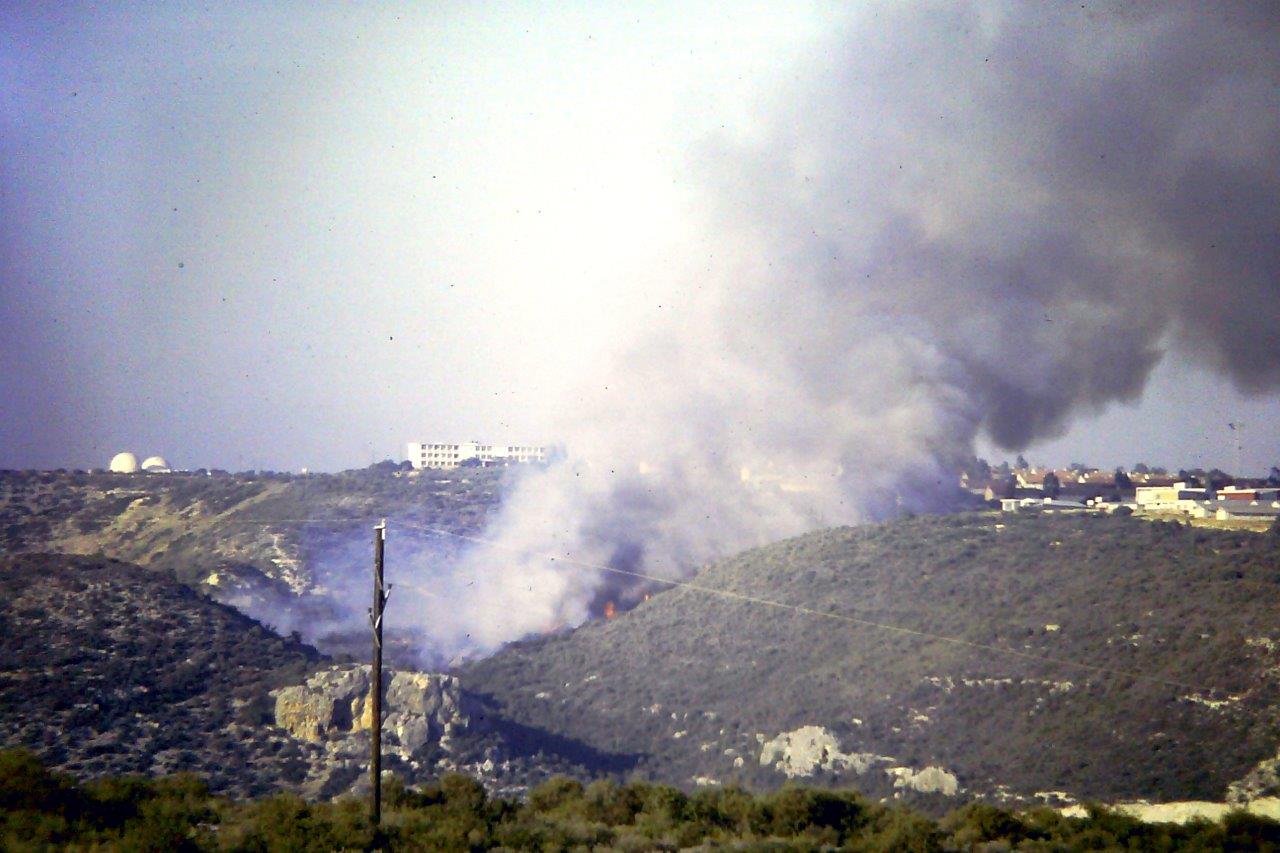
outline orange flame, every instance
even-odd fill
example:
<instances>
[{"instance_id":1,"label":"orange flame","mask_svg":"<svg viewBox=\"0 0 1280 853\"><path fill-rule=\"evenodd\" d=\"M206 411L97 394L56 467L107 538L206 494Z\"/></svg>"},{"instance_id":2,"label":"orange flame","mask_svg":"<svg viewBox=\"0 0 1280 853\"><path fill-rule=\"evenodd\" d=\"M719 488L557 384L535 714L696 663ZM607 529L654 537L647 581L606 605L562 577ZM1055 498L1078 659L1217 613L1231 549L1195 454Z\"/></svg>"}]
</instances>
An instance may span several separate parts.
<instances>
[{"instance_id":1,"label":"orange flame","mask_svg":"<svg viewBox=\"0 0 1280 853\"><path fill-rule=\"evenodd\" d=\"M604 610L604 619L611 619L615 617L616 613L616 605L611 601L606 603Z\"/></svg>"}]
</instances>

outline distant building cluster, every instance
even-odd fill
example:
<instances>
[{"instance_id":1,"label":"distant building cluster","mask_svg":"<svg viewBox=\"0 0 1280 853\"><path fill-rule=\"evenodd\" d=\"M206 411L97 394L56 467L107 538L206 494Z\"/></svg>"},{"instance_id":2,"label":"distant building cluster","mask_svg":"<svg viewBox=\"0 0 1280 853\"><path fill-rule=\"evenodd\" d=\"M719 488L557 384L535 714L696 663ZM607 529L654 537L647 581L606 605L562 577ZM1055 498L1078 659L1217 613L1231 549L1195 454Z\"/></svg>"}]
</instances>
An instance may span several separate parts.
<instances>
[{"instance_id":1,"label":"distant building cluster","mask_svg":"<svg viewBox=\"0 0 1280 853\"><path fill-rule=\"evenodd\" d=\"M1206 486L1193 479L1181 479L1164 473L1108 471L1078 468L1056 470L1047 468L1025 467L1004 470L1004 476L975 477L962 472L960 486L988 501L999 501L1002 509L1010 512L1028 509L1059 511L1114 511L1123 507L1132 512L1153 513L1180 513L1195 518L1238 519L1274 519L1280 516L1280 487L1273 481L1254 481L1223 476L1228 482L1217 486Z\"/></svg>"},{"instance_id":2,"label":"distant building cluster","mask_svg":"<svg viewBox=\"0 0 1280 853\"><path fill-rule=\"evenodd\" d=\"M547 462L547 447L540 445L504 445L490 444L474 441L455 443L424 443L410 442L407 446L407 457L414 469L453 469L465 464L473 464L483 467L516 463Z\"/></svg>"},{"instance_id":3,"label":"distant building cluster","mask_svg":"<svg viewBox=\"0 0 1280 853\"><path fill-rule=\"evenodd\" d=\"M1178 482L1168 486L1137 487L1134 501L1138 508L1153 511L1175 511L1199 518L1213 517L1221 520L1251 518L1275 518L1280 515L1280 488L1226 486L1215 490L1194 486L1186 482Z\"/></svg>"},{"instance_id":4,"label":"distant building cluster","mask_svg":"<svg viewBox=\"0 0 1280 853\"><path fill-rule=\"evenodd\" d=\"M140 465L134 453L124 451L113 456L109 464L109 471L116 473L132 474L140 471L146 473L171 473L171 468L163 457L156 455L145 458Z\"/></svg>"}]
</instances>

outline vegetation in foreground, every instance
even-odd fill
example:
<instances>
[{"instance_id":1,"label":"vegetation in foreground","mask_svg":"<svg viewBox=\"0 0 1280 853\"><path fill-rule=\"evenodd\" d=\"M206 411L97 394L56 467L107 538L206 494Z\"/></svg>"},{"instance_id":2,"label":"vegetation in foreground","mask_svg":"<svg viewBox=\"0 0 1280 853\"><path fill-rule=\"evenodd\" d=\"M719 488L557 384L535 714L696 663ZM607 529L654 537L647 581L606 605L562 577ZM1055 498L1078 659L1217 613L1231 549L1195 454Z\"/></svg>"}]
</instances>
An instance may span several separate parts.
<instances>
[{"instance_id":1,"label":"vegetation in foreground","mask_svg":"<svg viewBox=\"0 0 1280 853\"><path fill-rule=\"evenodd\" d=\"M1046 808L1017 813L974 802L936 821L907 808L871 802L855 792L790 787L759 796L737 788L709 788L690 795L665 785L599 781L587 786L559 776L532 790L525 802L490 798L476 780L456 774L414 791L392 781L386 786L384 827L376 833L368 822L365 803L351 799L317 804L286 794L241 803L214 797L201 779L186 774L162 778L112 777L81 784L69 776L49 771L28 751L0 751L0 846L13 851L63 848L144 851L221 850L237 851L424 850L674 850L694 847L779 850L1036 850L1122 849L1280 850L1280 822L1240 812L1216 822L1200 821L1184 825L1148 824L1098 807L1084 817L1069 818Z\"/></svg>"}]
</instances>

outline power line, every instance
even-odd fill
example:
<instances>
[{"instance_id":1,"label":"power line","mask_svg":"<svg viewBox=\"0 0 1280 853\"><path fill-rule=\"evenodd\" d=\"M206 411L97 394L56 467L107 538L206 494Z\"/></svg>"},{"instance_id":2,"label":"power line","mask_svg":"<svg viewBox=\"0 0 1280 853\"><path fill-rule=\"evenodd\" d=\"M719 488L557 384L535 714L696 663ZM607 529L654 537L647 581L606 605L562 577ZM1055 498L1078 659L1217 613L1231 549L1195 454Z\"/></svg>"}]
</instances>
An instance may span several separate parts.
<instances>
[{"instance_id":1,"label":"power line","mask_svg":"<svg viewBox=\"0 0 1280 853\"><path fill-rule=\"evenodd\" d=\"M375 528L373 605L368 613L373 634L373 657L371 671L371 755L370 770L371 794L371 820L376 830L381 825L381 737L383 722L382 708L384 691L382 681L383 653L383 617L390 590L384 587L384 554L386 523L383 519Z\"/></svg>"},{"instance_id":2,"label":"power line","mask_svg":"<svg viewBox=\"0 0 1280 853\"><path fill-rule=\"evenodd\" d=\"M375 517L361 518L335 518L289 519L230 519L220 520L220 523L237 523L261 525L290 524L371 524L379 520Z\"/></svg>"}]
</instances>

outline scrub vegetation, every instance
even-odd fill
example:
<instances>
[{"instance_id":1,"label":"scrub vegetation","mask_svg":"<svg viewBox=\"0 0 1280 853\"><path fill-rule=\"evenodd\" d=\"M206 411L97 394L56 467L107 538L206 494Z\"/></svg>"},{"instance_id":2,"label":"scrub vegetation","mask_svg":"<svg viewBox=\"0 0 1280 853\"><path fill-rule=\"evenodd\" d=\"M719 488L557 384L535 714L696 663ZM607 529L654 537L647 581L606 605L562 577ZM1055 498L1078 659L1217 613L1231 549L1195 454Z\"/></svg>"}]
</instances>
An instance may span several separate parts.
<instances>
[{"instance_id":1,"label":"scrub vegetation","mask_svg":"<svg viewBox=\"0 0 1280 853\"><path fill-rule=\"evenodd\" d=\"M35 552L98 553L169 573L191 586L202 586L212 572L276 585L286 580L280 564L291 558L304 566L312 555L325 551L334 536L345 538L358 528L363 543L366 526L383 517L470 533L480 533L490 512L500 503L504 481L519 474L517 470L468 468L457 471L427 471L411 477L402 464L386 462L334 474L294 474L270 472L185 472L125 475L99 472L0 471L0 551L10 554Z\"/></svg>"},{"instance_id":2,"label":"scrub vegetation","mask_svg":"<svg viewBox=\"0 0 1280 853\"><path fill-rule=\"evenodd\" d=\"M1180 523L1088 515L1009 515L983 511L825 530L751 550L703 567L686 586L620 589L618 616L513 643L491 657L454 668L475 707L475 733L458 737L458 755L494 766L485 783L511 793L563 772L580 779L673 785L685 791L722 786L764 791L795 781L913 805L937 816L974 797L1018 807L1086 801L1243 799L1280 793L1274 769L1280 688L1280 642L1272 607L1280 588L1280 535L1194 528ZM199 772L216 793L238 797L296 788L312 749L272 725L272 688L301 681L328 661L313 648L214 600L224 589L196 579L253 568L306 571L305 536L339 536L291 525L290 519L391 515L418 524L479 531L515 470L405 473L390 464L337 475L141 475L0 473L6 556L0 562L0 746L27 747L56 769L89 779L123 773ZM809 761L786 764L782 735L820 729L829 740ZM307 597L289 594L263 620L298 618L289 608ZM235 519L272 522L240 540ZM79 543L89 556L30 553ZM926 771L946 784L925 791L914 776ZM111 559L124 552L149 560L142 568ZM194 528L190 542L152 532ZM354 635L363 660L368 629L360 623ZM353 547L366 559L367 528Z\"/></svg>"},{"instance_id":3,"label":"scrub vegetation","mask_svg":"<svg viewBox=\"0 0 1280 853\"><path fill-rule=\"evenodd\" d=\"M157 779L113 777L82 784L69 776L50 772L28 753L0 751L0 846L16 851L58 848L153 851L517 850L611 850L634 851L699 849L916 851L983 850L1063 851L1087 849L1170 850L1280 850L1280 823L1237 811L1216 822L1149 824L1094 806L1082 817L1066 817L1046 807L1018 813L981 804L969 804L936 820L903 806L874 803L857 793L791 786L763 795L732 787L687 794L664 784L595 782L587 786L560 776L535 787L524 801L489 797L482 786L466 776L452 775L416 790L388 781L382 827L375 831L368 820L366 803L351 798L316 805L286 794L239 802L215 797L197 776L181 775Z\"/></svg>"},{"instance_id":4,"label":"scrub vegetation","mask_svg":"<svg viewBox=\"0 0 1280 853\"><path fill-rule=\"evenodd\" d=\"M891 766L946 768L969 794L1030 799L1037 792L1064 792L1077 799L1222 800L1230 784L1276 753L1275 728L1280 697L1280 648L1273 608L1280 591L1280 535L1209 530L1117 517L964 513L821 531L742 553L706 567L686 586L655 594L621 617L514 645L461 669L464 685L487 698L496 715L578 740L597 751L635 757L627 771L683 785L702 778L760 789L784 781L771 762L760 763L761 743L804 726L825 726L846 754L868 754L871 769L828 762L805 778L814 783L855 786L879 797L904 793Z\"/></svg>"},{"instance_id":5,"label":"scrub vegetation","mask_svg":"<svg viewBox=\"0 0 1280 853\"><path fill-rule=\"evenodd\" d=\"M29 747L53 765L87 777L124 773L169 774L180 771L200 772L217 789L245 796L275 790L303 772L302 755L290 737L270 726L273 688L297 682L323 661L316 649L276 635L257 622L155 572L103 558L54 555L0 557L0 745Z\"/></svg>"},{"instance_id":6,"label":"scrub vegetation","mask_svg":"<svg viewBox=\"0 0 1280 853\"><path fill-rule=\"evenodd\" d=\"M408 471L403 464L384 463L334 474L187 472L130 475L81 472L0 471L0 554L63 553L103 556L136 564L170 577L259 619L283 633L299 628L314 644L334 655L362 654L365 646L363 584L354 606L349 580L367 570L372 524L385 517L396 535L397 554L423 554L445 564L456 556L460 540L430 535L423 529L443 529L460 535L478 535L499 505L505 487L522 472L517 469L460 469L456 471ZM417 638L396 636L389 638L389 657L404 666L420 660Z\"/></svg>"}]
</instances>

